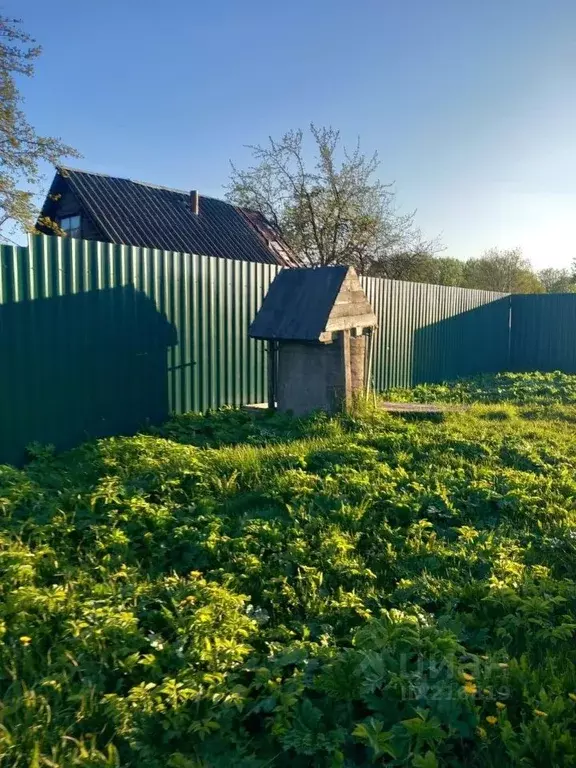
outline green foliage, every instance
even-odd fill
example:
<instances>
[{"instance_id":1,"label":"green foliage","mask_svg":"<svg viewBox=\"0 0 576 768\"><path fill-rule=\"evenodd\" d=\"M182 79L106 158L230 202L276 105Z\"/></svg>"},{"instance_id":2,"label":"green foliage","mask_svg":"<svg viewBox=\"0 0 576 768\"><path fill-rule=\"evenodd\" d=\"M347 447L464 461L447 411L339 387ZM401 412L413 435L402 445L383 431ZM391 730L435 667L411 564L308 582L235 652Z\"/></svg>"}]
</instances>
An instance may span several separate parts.
<instances>
[{"instance_id":1,"label":"green foliage","mask_svg":"<svg viewBox=\"0 0 576 768\"><path fill-rule=\"evenodd\" d=\"M576 281L573 274L570 269L549 267L541 270L537 274L539 279L547 293L576 293Z\"/></svg>"},{"instance_id":2,"label":"green foliage","mask_svg":"<svg viewBox=\"0 0 576 768\"><path fill-rule=\"evenodd\" d=\"M394 279L501 292L522 293L574 293L576 285L569 270L550 268L535 272L529 261L523 257L520 249L506 250L491 249L478 258L470 259L466 261L451 257L443 257L435 255L428 250L421 251L409 251L390 254L386 259L373 265L370 274Z\"/></svg>"},{"instance_id":3,"label":"green foliage","mask_svg":"<svg viewBox=\"0 0 576 768\"><path fill-rule=\"evenodd\" d=\"M545 288L529 262L523 255L520 249L501 250L494 248L487 251L478 259L471 259L465 262L463 287L493 291L499 291L509 293L543 293Z\"/></svg>"},{"instance_id":4,"label":"green foliage","mask_svg":"<svg viewBox=\"0 0 576 768\"><path fill-rule=\"evenodd\" d=\"M556 371L552 373L505 373L493 375L482 375L472 378L447 383L418 385L412 389L393 389L384 393L383 399L395 402L408 402L431 403L435 402L458 403L512 404L519 406L530 406L522 412L525 417L576 419L576 412L556 406L576 405L576 377ZM513 409L504 409L490 409L485 412L486 418L509 418L515 413Z\"/></svg>"},{"instance_id":5,"label":"green foliage","mask_svg":"<svg viewBox=\"0 0 576 768\"><path fill-rule=\"evenodd\" d=\"M451 286L464 286L464 272L465 262L456 258L436 256L428 250L405 251L391 254L383 261L373 266L370 273L379 277L432 284Z\"/></svg>"},{"instance_id":6,"label":"green foliage","mask_svg":"<svg viewBox=\"0 0 576 768\"><path fill-rule=\"evenodd\" d=\"M25 470L0 466L0 692L1 698L0 767L122 766L160 768L352 766L564 766L576 764L576 479L576 378L560 375L506 375L414 390L413 398L479 402L464 413L449 413L442 422L411 421L368 410L340 419L318 416L299 421L279 416L252 417L234 409L176 418L155 434L100 440L59 456L35 446Z\"/></svg>"},{"instance_id":7,"label":"green foliage","mask_svg":"<svg viewBox=\"0 0 576 768\"><path fill-rule=\"evenodd\" d=\"M65 156L77 156L77 152L56 138L39 136L27 121L22 108L22 98L19 93L17 83L19 77L29 77L34 75L34 63L41 51L32 38L21 29L19 21L0 15L0 141L1 151L0 174L0 226L11 220L28 231L33 228L36 215L31 188L41 180L39 167L42 162L56 164ZM58 227L52 222L44 220L43 225L58 232Z\"/></svg>"}]
</instances>

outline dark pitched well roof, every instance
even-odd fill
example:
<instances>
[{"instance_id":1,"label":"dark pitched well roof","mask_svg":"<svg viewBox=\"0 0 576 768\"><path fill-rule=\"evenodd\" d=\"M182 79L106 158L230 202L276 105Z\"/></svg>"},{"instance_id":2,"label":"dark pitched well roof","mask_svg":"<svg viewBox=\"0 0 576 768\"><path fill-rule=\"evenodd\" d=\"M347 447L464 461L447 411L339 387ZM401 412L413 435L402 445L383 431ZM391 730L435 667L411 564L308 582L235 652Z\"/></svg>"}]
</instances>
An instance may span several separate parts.
<instances>
[{"instance_id":1,"label":"dark pitched well roof","mask_svg":"<svg viewBox=\"0 0 576 768\"><path fill-rule=\"evenodd\" d=\"M277 231L260 212L242 209L212 197L199 196L199 215L192 212L190 193L136 181L62 167L58 167L56 176L41 214L49 217L54 205L50 196L60 188L64 178L98 228L109 241L116 243L288 266L296 266L298 262Z\"/></svg>"},{"instance_id":2,"label":"dark pitched well roof","mask_svg":"<svg viewBox=\"0 0 576 768\"><path fill-rule=\"evenodd\" d=\"M352 267L334 266L318 268L298 268L281 271L273 281L260 309L249 330L250 336L254 338L289 341L318 341L323 334L355 327L371 327L377 324L373 310L363 291L355 271Z\"/></svg>"}]
</instances>

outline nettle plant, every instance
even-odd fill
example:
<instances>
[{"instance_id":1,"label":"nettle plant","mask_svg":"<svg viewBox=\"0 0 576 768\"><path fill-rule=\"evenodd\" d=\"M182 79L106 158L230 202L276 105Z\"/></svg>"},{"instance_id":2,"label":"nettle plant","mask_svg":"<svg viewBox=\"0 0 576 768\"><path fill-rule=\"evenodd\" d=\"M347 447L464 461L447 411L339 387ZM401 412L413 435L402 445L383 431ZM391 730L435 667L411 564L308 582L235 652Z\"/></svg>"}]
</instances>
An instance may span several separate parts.
<instances>
[{"instance_id":1,"label":"nettle plant","mask_svg":"<svg viewBox=\"0 0 576 768\"><path fill-rule=\"evenodd\" d=\"M0 467L0 643L2 714L0 766L258 767L271 766L565 766L576 762L576 572L576 445L571 377L555 375L507 375L431 389L448 400L464 393L483 402L435 421L392 418L375 409L334 420L322 415L299 421L279 416L254 419L236 410L179 417L150 434L96 441L59 456L37 445L26 468Z\"/></svg>"}]
</instances>

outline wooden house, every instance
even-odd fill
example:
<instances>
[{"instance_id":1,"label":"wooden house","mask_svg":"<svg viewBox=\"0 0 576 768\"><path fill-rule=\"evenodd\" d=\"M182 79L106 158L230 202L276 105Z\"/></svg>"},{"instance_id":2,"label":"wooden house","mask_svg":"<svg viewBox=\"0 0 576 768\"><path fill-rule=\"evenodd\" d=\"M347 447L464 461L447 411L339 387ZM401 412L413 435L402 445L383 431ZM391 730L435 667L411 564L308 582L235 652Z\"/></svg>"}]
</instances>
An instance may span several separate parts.
<instances>
[{"instance_id":1,"label":"wooden house","mask_svg":"<svg viewBox=\"0 0 576 768\"><path fill-rule=\"evenodd\" d=\"M46 218L58 224L65 236L112 243L279 265L285 267L298 266L299 262L274 226L259 212L238 207L218 199L201 195L196 191L187 192L137 181L62 167L58 167L38 220L37 229L46 234L54 234L54 230L44 224Z\"/></svg>"}]
</instances>

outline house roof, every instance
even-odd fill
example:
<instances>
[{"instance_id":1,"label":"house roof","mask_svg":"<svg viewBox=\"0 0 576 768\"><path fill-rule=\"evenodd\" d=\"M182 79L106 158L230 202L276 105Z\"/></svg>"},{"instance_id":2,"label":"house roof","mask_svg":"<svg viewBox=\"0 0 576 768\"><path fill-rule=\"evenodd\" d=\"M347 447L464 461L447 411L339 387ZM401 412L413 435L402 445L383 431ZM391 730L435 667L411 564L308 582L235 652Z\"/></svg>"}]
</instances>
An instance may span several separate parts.
<instances>
[{"instance_id":1,"label":"house roof","mask_svg":"<svg viewBox=\"0 0 576 768\"><path fill-rule=\"evenodd\" d=\"M53 197L67 183L97 227L109 241L116 243L288 266L296 266L298 262L278 232L259 212L240 208L212 197L199 196L199 214L194 214L191 204L191 193L131 180L59 166L51 188L44 204L41 215L48 216L56 209Z\"/></svg>"},{"instance_id":2,"label":"house roof","mask_svg":"<svg viewBox=\"0 0 576 768\"><path fill-rule=\"evenodd\" d=\"M319 341L326 334L345 329L377 326L377 319L353 268L344 266L332 266L317 268L296 268L280 272L273 281L260 309L249 330L249 335L254 338L287 341Z\"/></svg>"}]
</instances>

